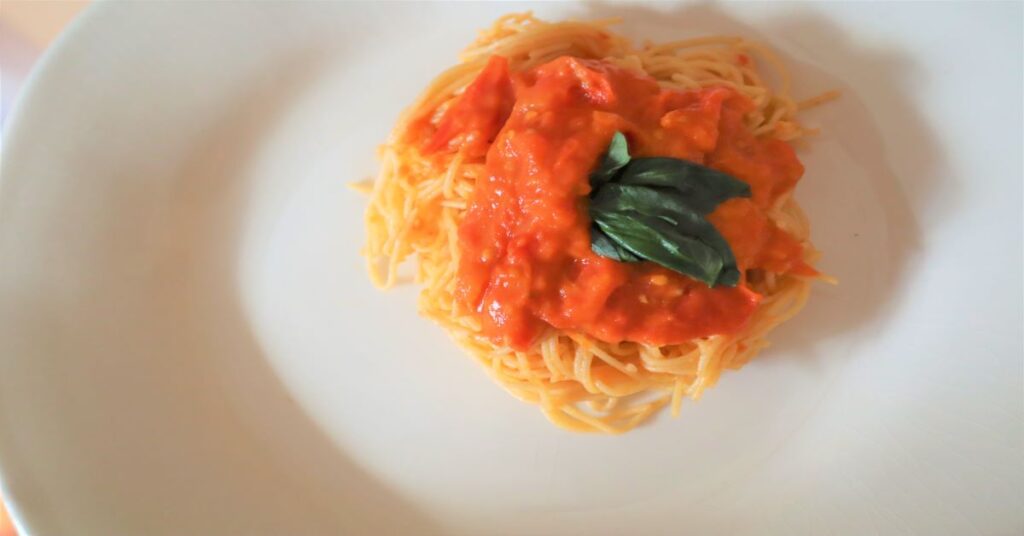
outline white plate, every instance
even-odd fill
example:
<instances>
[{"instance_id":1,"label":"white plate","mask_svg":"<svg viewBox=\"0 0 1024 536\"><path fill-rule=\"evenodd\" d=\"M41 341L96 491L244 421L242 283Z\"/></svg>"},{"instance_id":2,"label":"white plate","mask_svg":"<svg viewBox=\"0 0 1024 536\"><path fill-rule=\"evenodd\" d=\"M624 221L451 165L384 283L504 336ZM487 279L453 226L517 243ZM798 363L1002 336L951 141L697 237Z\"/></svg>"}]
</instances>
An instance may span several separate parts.
<instances>
[{"instance_id":1,"label":"white plate","mask_svg":"<svg viewBox=\"0 0 1024 536\"><path fill-rule=\"evenodd\" d=\"M806 311L776 332L771 350L682 411L622 437L574 436L550 426L537 410L504 394L435 327L415 315L413 288L380 295L367 282L360 259L362 198L344 186L375 172L374 151L403 107L492 19L519 6L490 4L154 3L96 5L62 38L35 74L6 136L0 192L0 455L5 492L26 532L39 535L324 534L1009 534L1024 531L1024 379L1022 337L1021 4L782 4L621 7L548 4L536 7L543 17L625 15L624 32L653 39L726 32L768 40L789 58L801 96L840 87L844 98L807 116L824 133L801 149L808 172L798 191L837 288L819 284Z\"/></svg>"}]
</instances>

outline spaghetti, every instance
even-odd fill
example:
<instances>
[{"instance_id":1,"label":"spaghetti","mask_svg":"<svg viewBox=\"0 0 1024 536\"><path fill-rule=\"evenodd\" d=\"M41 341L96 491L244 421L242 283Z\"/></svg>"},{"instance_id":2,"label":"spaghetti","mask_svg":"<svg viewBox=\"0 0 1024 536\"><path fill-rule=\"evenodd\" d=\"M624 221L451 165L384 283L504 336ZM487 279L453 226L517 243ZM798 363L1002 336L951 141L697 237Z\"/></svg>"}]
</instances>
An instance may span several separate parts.
<instances>
[{"instance_id":1,"label":"spaghetti","mask_svg":"<svg viewBox=\"0 0 1024 536\"><path fill-rule=\"evenodd\" d=\"M741 95L751 104L741 118L745 128L759 138L789 141L813 133L794 120L798 111L836 96L831 93L799 104L788 96L790 83L783 65L769 49L736 37L708 37L633 48L629 41L607 29L615 20L548 23L527 13L502 16L460 55L461 63L438 76L401 118L381 152L382 168L373 186L366 214L368 242L364 251L372 281L383 289L398 283L401 265L412 256L416 257L415 281L423 286L419 301L420 313L438 323L509 392L524 401L539 405L553 424L576 431L612 433L627 432L669 404L677 416L684 398L696 399L728 369L740 368L766 346L765 334L803 308L816 272L749 270L744 276L744 286L760 296L755 310L739 331L701 336L673 344L599 338L583 330L548 327L526 344L511 344L487 332L479 314L460 295L460 261L464 252L459 235L478 186L487 179L487 140L475 139L453 150L431 148L423 133L444 130L442 122L474 80L485 76L492 57L506 58L509 72L526 72L563 57L598 60L608 65L652 78L664 89L685 90L725 87ZM809 242L809 223L788 189L764 209L771 224L798 241L803 261L809 265L818 256ZM759 61L772 66L779 79L779 90L773 90L755 68Z\"/></svg>"}]
</instances>

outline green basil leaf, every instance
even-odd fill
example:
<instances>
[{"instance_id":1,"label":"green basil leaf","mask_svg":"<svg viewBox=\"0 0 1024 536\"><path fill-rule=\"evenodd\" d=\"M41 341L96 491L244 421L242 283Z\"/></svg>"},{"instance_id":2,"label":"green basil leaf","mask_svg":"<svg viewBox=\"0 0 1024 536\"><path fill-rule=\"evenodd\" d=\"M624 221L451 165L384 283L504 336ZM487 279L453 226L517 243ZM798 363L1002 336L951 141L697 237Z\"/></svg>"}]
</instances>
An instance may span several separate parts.
<instances>
[{"instance_id":1,"label":"green basil leaf","mask_svg":"<svg viewBox=\"0 0 1024 536\"><path fill-rule=\"evenodd\" d=\"M715 284L730 286L735 286L739 280L739 273L735 257L729 244L713 225L708 220L692 209L685 209L672 212L669 217L660 212L654 212L658 216L667 219L671 217L678 231L685 235L695 238L713 249L721 255L723 263L722 271Z\"/></svg>"},{"instance_id":2,"label":"green basil leaf","mask_svg":"<svg viewBox=\"0 0 1024 536\"><path fill-rule=\"evenodd\" d=\"M672 188L685 197L688 205L702 214L707 214L713 211L718 204L734 197L751 197L751 190L748 184L722 172L690 161L666 157L633 158L619 175L616 182L620 184Z\"/></svg>"},{"instance_id":3,"label":"green basil leaf","mask_svg":"<svg viewBox=\"0 0 1024 536\"><path fill-rule=\"evenodd\" d=\"M639 213L654 214L667 220L674 224L679 222L674 215L683 212L693 212L690 207L680 194L671 189L609 183L600 189L591 202L591 211L620 211L632 210Z\"/></svg>"},{"instance_id":4,"label":"green basil leaf","mask_svg":"<svg viewBox=\"0 0 1024 536\"><path fill-rule=\"evenodd\" d=\"M601 256L622 262L639 262L641 259L609 238L608 236L595 225L591 227L591 247L594 252Z\"/></svg>"},{"instance_id":5,"label":"green basil leaf","mask_svg":"<svg viewBox=\"0 0 1024 536\"><path fill-rule=\"evenodd\" d=\"M720 273L715 285L718 286L723 286L734 287L739 283L740 277L740 272L737 267L733 266L734 267L725 267Z\"/></svg>"},{"instance_id":6,"label":"green basil leaf","mask_svg":"<svg viewBox=\"0 0 1024 536\"><path fill-rule=\"evenodd\" d=\"M591 230L591 246L597 254L623 262L651 261L712 285L736 286L741 276L733 252L727 241L705 217L723 201L736 197L750 197L750 185L729 175L690 161L666 157L630 158L625 137L622 133L616 133L598 167L590 176L592 189L590 211L594 224Z\"/></svg>"},{"instance_id":7,"label":"green basil leaf","mask_svg":"<svg viewBox=\"0 0 1024 536\"><path fill-rule=\"evenodd\" d=\"M672 224L656 216L644 214L634 211L622 212L597 212L592 214L595 223L608 237L637 256L690 276L703 282L710 287L716 283L724 265L723 258L718 251L697 239L682 233Z\"/></svg>"},{"instance_id":8,"label":"green basil leaf","mask_svg":"<svg viewBox=\"0 0 1024 536\"><path fill-rule=\"evenodd\" d=\"M592 189L596 190L602 185L611 181L618 172L630 162L630 155L628 151L628 144L624 134L620 132L616 132L612 138L607 151L603 157L598 167L590 176L590 182Z\"/></svg>"},{"instance_id":9,"label":"green basil leaf","mask_svg":"<svg viewBox=\"0 0 1024 536\"><path fill-rule=\"evenodd\" d=\"M709 221L687 205L686 201L677 191L663 188L616 184L612 183L604 186L591 203L591 212L621 212L632 211L656 216L676 226L679 231L685 235L695 238L714 249L722 256L724 265L723 269L736 271L736 262L729 244ZM724 282L720 283L735 287L735 283ZM733 280L732 275L723 281Z\"/></svg>"}]
</instances>

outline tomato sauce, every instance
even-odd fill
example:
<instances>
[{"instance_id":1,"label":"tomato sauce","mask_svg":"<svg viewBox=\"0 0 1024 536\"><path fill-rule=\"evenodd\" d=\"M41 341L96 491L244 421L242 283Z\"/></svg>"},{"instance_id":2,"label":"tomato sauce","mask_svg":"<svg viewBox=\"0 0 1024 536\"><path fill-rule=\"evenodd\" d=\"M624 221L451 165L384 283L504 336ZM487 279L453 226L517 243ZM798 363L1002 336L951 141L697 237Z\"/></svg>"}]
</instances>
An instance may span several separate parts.
<instances>
[{"instance_id":1,"label":"tomato sauce","mask_svg":"<svg viewBox=\"0 0 1024 536\"><path fill-rule=\"evenodd\" d=\"M486 178L476 184L472 201L459 228L461 256L457 277L457 298L480 316L485 334L497 343L524 350L547 326L587 334L610 343L625 340L656 344L680 343L696 337L734 333L744 328L762 298L741 281L737 287L712 287L650 262L620 263L591 252L588 208L589 176L617 130L626 134L632 156L665 156L688 159L726 172L751 184L752 198L728 200L708 217L733 248L741 272L752 269L806 273L801 243L768 220L765 210L797 183L804 170L788 143L754 136L741 120L754 104L728 87L686 91L662 89L653 79L595 60L563 57L524 72L510 73L505 59L494 56L478 77L441 117L436 130L423 145L425 154L445 149L485 155Z\"/></svg>"}]
</instances>

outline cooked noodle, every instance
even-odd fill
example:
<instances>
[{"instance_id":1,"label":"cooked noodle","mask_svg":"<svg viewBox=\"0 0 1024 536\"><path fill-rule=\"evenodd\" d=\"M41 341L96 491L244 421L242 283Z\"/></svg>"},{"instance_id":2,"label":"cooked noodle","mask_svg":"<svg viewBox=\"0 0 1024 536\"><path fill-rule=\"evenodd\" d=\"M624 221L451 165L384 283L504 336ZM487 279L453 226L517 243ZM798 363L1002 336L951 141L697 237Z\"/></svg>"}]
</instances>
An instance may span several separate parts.
<instances>
[{"instance_id":1,"label":"cooked noodle","mask_svg":"<svg viewBox=\"0 0 1024 536\"><path fill-rule=\"evenodd\" d=\"M405 136L411 120L428 112L437 117L477 75L491 54L506 56L513 71L530 68L564 55L605 60L652 77L668 88L686 89L726 85L749 97L757 107L744 118L754 133L783 140L794 140L809 133L794 118L799 110L835 97L831 93L799 103L788 97L789 79L783 65L771 51L760 45L737 37L705 37L634 48L629 41L607 29L613 20L547 23L522 13L501 17L460 55L461 63L438 76L401 118L381 152L382 168L373 188L366 216L368 242L364 252L373 282L384 289L397 283L403 261L415 256L415 281L423 287L419 301L420 313L439 324L509 392L524 401L539 405L552 423L576 431L620 433L635 427L669 403L677 416L684 398L698 399L707 388L715 384L723 370L741 367L768 345L765 334L803 308L813 278L765 273L747 284L765 297L746 328L737 335L718 335L673 345L658 346L632 342L612 344L581 334L550 329L525 352L498 346L482 335L480 321L454 296L459 259L458 227L484 170L483 157L468 158L463 152L427 159ZM814 261L807 219L791 196L785 196L768 214L778 226L804 242L809 262ZM780 88L774 90L756 68L758 63L769 65Z\"/></svg>"}]
</instances>

